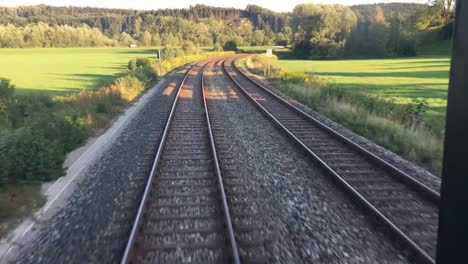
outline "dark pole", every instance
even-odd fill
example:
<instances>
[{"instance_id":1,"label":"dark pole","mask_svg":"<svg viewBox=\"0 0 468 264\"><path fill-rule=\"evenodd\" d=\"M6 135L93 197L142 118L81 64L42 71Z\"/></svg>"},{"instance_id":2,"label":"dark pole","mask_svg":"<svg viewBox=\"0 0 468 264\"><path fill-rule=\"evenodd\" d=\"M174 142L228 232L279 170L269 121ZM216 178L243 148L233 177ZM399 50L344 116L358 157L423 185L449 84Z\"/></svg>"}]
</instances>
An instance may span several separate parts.
<instances>
[{"instance_id":1,"label":"dark pole","mask_svg":"<svg viewBox=\"0 0 468 264\"><path fill-rule=\"evenodd\" d=\"M452 47L452 57L451 62L447 112L442 179L438 237L437 255L436 259L438 264L463 263L468 263L468 0L457 0L455 7L455 16Z\"/></svg>"}]
</instances>

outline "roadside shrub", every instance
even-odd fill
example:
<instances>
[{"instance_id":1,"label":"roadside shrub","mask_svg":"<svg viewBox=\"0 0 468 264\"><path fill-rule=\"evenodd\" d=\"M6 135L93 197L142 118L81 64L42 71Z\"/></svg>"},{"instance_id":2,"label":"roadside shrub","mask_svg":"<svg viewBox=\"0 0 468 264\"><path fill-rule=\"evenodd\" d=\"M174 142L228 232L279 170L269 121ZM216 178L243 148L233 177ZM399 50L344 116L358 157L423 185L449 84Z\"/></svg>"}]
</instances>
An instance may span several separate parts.
<instances>
[{"instance_id":1,"label":"roadside shrub","mask_svg":"<svg viewBox=\"0 0 468 264\"><path fill-rule=\"evenodd\" d=\"M121 97L122 98L127 101L131 101L135 98L144 90L145 90L145 85L137 78L133 76L127 76L117 79L116 81L110 88L110 90L114 90L118 91Z\"/></svg>"},{"instance_id":2,"label":"roadside shrub","mask_svg":"<svg viewBox=\"0 0 468 264\"><path fill-rule=\"evenodd\" d=\"M129 75L130 76L134 77L140 81L146 89L154 80L155 82L157 74L152 70L151 65L148 64L135 70L130 72Z\"/></svg>"},{"instance_id":3,"label":"roadside shrub","mask_svg":"<svg viewBox=\"0 0 468 264\"><path fill-rule=\"evenodd\" d=\"M106 114L110 112L111 106L108 102L104 101L99 101L96 106L96 113L101 113Z\"/></svg>"},{"instance_id":4,"label":"roadside shrub","mask_svg":"<svg viewBox=\"0 0 468 264\"><path fill-rule=\"evenodd\" d=\"M182 49L176 48L169 46L166 45L162 50L161 53L162 59L165 60L173 59L184 55L184 53Z\"/></svg>"},{"instance_id":5,"label":"roadside shrub","mask_svg":"<svg viewBox=\"0 0 468 264\"><path fill-rule=\"evenodd\" d=\"M129 59L128 65L128 69L131 71L135 70L137 68L136 59L131 59L130 61Z\"/></svg>"},{"instance_id":6,"label":"roadside shrub","mask_svg":"<svg viewBox=\"0 0 468 264\"><path fill-rule=\"evenodd\" d=\"M129 60L128 64L128 68L131 72L132 71L139 69L137 68L144 67L150 64L151 60L148 58L136 58Z\"/></svg>"},{"instance_id":7,"label":"roadside shrub","mask_svg":"<svg viewBox=\"0 0 468 264\"><path fill-rule=\"evenodd\" d=\"M62 165L65 157L63 147L58 141L46 139L41 133L37 133L31 127L22 127L11 132L7 139L6 150L4 155L7 157L2 164L4 169L8 174L9 182L17 183L35 181L44 181L54 179L63 175L64 171Z\"/></svg>"},{"instance_id":8,"label":"roadside shrub","mask_svg":"<svg viewBox=\"0 0 468 264\"><path fill-rule=\"evenodd\" d=\"M55 104L51 97L44 95L36 94L38 95L25 95L15 96L14 103L11 104L8 110L8 115L9 127L14 128L18 128L24 125L25 120L26 120L36 113L47 112L51 112Z\"/></svg>"},{"instance_id":9,"label":"roadside shrub","mask_svg":"<svg viewBox=\"0 0 468 264\"><path fill-rule=\"evenodd\" d=\"M140 67L144 67L150 64L151 60L148 58L137 58L136 61L136 67L138 68Z\"/></svg>"}]
</instances>

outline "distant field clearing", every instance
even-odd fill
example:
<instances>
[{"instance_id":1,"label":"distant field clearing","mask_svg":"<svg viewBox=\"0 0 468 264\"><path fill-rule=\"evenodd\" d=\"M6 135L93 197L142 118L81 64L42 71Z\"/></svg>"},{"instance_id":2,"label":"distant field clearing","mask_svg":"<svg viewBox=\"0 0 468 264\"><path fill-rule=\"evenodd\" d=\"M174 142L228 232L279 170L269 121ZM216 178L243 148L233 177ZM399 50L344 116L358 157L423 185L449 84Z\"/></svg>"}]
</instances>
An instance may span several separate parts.
<instances>
[{"instance_id":1,"label":"distant field clearing","mask_svg":"<svg viewBox=\"0 0 468 264\"><path fill-rule=\"evenodd\" d=\"M84 89L90 89L94 88L101 83L109 81L113 79L115 74L125 69L129 60L136 57L147 57L155 55L157 49L139 48L39 48L34 49L0 49L0 77L11 79L12 83L17 86L17 93L44 92L48 94L56 95L69 93L78 92Z\"/></svg>"}]
</instances>

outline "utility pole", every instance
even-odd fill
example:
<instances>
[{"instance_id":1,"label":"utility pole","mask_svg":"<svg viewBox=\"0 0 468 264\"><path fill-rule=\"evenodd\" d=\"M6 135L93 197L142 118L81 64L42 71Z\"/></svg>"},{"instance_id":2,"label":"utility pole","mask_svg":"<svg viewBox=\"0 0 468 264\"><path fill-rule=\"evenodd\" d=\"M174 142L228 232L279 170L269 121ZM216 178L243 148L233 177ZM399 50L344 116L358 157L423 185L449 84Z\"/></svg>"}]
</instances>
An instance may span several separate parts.
<instances>
[{"instance_id":1,"label":"utility pole","mask_svg":"<svg viewBox=\"0 0 468 264\"><path fill-rule=\"evenodd\" d=\"M468 1L457 0L455 6L455 17L452 42L452 52L446 121L446 125L441 192L439 219L438 240L436 261L440 264L453 263L467 263L468 235L468 102Z\"/></svg>"}]
</instances>

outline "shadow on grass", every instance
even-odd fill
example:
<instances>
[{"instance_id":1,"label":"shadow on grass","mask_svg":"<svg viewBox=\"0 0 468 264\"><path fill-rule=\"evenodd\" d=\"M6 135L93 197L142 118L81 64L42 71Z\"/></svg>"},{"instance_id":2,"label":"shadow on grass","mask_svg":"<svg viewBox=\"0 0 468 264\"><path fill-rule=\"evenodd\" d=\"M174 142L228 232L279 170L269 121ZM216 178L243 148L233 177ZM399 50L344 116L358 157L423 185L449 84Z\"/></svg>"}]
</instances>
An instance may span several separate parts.
<instances>
[{"instance_id":1,"label":"shadow on grass","mask_svg":"<svg viewBox=\"0 0 468 264\"><path fill-rule=\"evenodd\" d=\"M441 63L446 63L447 65L450 64L450 58L445 59L431 60L429 61L425 59L427 58L417 58L413 61L395 62L393 63L396 64L424 64Z\"/></svg>"},{"instance_id":2,"label":"shadow on grass","mask_svg":"<svg viewBox=\"0 0 468 264\"><path fill-rule=\"evenodd\" d=\"M62 96L81 92L84 89L75 88L59 87L53 88L58 90L52 90L33 88L27 88L17 87L15 91L16 94L21 95L37 95L58 96Z\"/></svg>"},{"instance_id":3,"label":"shadow on grass","mask_svg":"<svg viewBox=\"0 0 468 264\"><path fill-rule=\"evenodd\" d=\"M377 84L373 85L365 84L365 85L354 83L339 83L335 84L340 88L347 89L351 89L363 92L388 96L393 97L421 98L432 99L440 99L447 100L448 86L447 84L447 88L437 88L442 85L438 83L398 84Z\"/></svg>"},{"instance_id":4,"label":"shadow on grass","mask_svg":"<svg viewBox=\"0 0 468 264\"><path fill-rule=\"evenodd\" d=\"M121 70L121 71L126 69L126 64L120 64L120 66L111 66L95 67L90 67L88 68L95 69L104 69L117 70Z\"/></svg>"},{"instance_id":5,"label":"shadow on grass","mask_svg":"<svg viewBox=\"0 0 468 264\"><path fill-rule=\"evenodd\" d=\"M305 73L311 73L322 76L334 76L357 77L390 77L413 78L439 78L448 79L448 72L444 70L439 71L430 71L408 72L319 72L313 73L315 72L308 71Z\"/></svg>"},{"instance_id":6,"label":"shadow on grass","mask_svg":"<svg viewBox=\"0 0 468 264\"><path fill-rule=\"evenodd\" d=\"M157 48L139 49L133 49L129 48L128 50L120 51L119 51L116 53L123 54L128 54L146 56L152 56L153 53L155 57L158 49Z\"/></svg>"},{"instance_id":7,"label":"shadow on grass","mask_svg":"<svg viewBox=\"0 0 468 264\"><path fill-rule=\"evenodd\" d=\"M411 69L432 68L447 67L450 65L446 64L438 64L434 65L422 66L417 66L399 67L390 67L392 66L385 67L381 67L378 69L385 70L398 70Z\"/></svg>"},{"instance_id":8,"label":"shadow on grass","mask_svg":"<svg viewBox=\"0 0 468 264\"><path fill-rule=\"evenodd\" d=\"M52 74L59 77L60 75L59 79L71 81L76 81L80 82L83 86L83 89L95 89L99 87L111 84L114 80L120 76L120 73L116 74L95 74L82 73L78 74Z\"/></svg>"}]
</instances>

